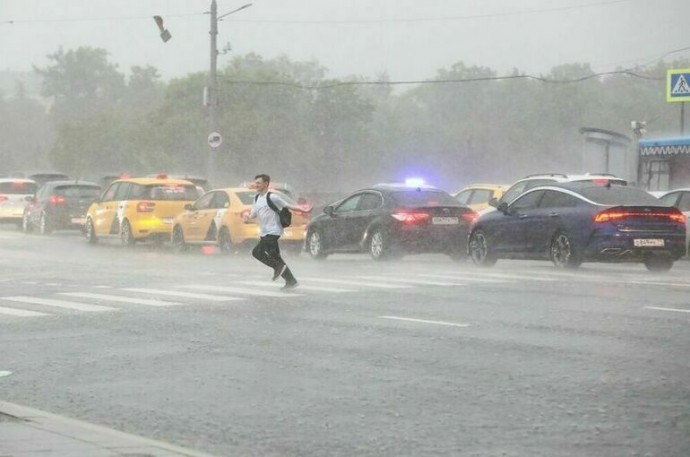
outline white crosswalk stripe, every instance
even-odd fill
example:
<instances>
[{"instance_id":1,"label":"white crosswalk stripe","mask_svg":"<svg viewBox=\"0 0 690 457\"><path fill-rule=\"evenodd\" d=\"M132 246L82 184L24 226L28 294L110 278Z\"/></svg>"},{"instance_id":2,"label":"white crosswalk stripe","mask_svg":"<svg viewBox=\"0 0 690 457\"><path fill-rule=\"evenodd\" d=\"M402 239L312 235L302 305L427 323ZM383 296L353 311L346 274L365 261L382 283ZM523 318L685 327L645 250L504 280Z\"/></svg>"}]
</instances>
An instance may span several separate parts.
<instances>
[{"instance_id":1,"label":"white crosswalk stripe","mask_svg":"<svg viewBox=\"0 0 690 457\"><path fill-rule=\"evenodd\" d=\"M514 280L503 279L493 278L483 278L475 276L465 275L438 274L437 274L418 274L418 276L423 277L435 278L442 279L448 279L446 280L455 279L465 281L465 284L469 282L494 283L514 282Z\"/></svg>"},{"instance_id":2,"label":"white crosswalk stripe","mask_svg":"<svg viewBox=\"0 0 690 457\"><path fill-rule=\"evenodd\" d=\"M232 293L236 294L253 296L272 297L279 297L283 298L289 296L298 296L301 294L291 293L287 294L282 292L272 292L248 288L225 286L199 285L195 284L193 285L186 285L180 286L181 288L214 292Z\"/></svg>"},{"instance_id":3,"label":"white crosswalk stripe","mask_svg":"<svg viewBox=\"0 0 690 457\"><path fill-rule=\"evenodd\" d=\"M354 289L345 289L341 288L327 287L308 285L300 283L299 290L309 290L327 292L339 293L350 292L354 292ZM237 281L237 283L261 287L276 287L275 284L268 283L264 281Z\"/></svg>"},{"instance_id":4,"label":"white crosswalk stripe","mask_svg":"<svg viewBox=\"0 0 690 457\"><path fill-rule=\"evenodd\" d=\"M147 306L161 307L182 305L181 303L164 301L160 300L155 300L135 298L116 295L93 293L74 292L70 293L61 293L60 295L94 299L97 300L113 302L117 302L142 305Z\"/></svg>"},{"instance_id":5,"label":"white crosswalk stripe","mask_svg":"<svg viewBox=\"0 0 690 457\"><path fill-rule=\"evenodd\" d=\"M76 302L51 299L23 296L17 296L15 297L2 297L3 300L31 304L35 304L50 307L54 307L79 311L88 312L98 312L115 311L118 309L105 306L87 304Z\"/></svg>"},{"instance_id":6,"label":"white crosswalk stripe","mask_svg":"<svg viewBox=\"0 0 690 457\"><path fill-rule=\"evenodd\" d=\"M447 282L424 280L402 277L392 277L364 275L361 275L357 278L368 279L372 279L384 282L388 281L395 283L403 283L413 285L421 285L428 286L426 285L439 286L459 286L466 285L466 283L452 282Z\"/></svg>"},{"instance_id":7,"label":"white crosswalk stripe","mask_svg":"<svg viewBox=\"0 0 690 457\"><path fill-rule=\"evenodd\" d=\"M26 317L35 317L46 316L49 314L39 312L5 307L0 307L0 314L11 315L9 316Z\"/></svg>"},{"instance_id":8,"label":"white crosswalk stripe","mask_svg":"<svg viewBox=\"0 0 690 457\"><path fill-rule=\"evenodd\" d=\"M333 279L320 278L312 277L308 277L299 279L305 281L337 284L357 286L360 288L365 287L388 289L409 288L413 286L398 284L390 284L375 282L365 282L361 280Z\"/></svg>"},{"instance_id":9,"label":"white crosswalk stripe","mask_svg":"<svg viewBox=\"0 0 690 457\"><path fill-rule=\"evenodd\" d=\"M181 298L190 298L221 302L225 301L242 300L240 297L226 296L197 293L159 289L139 288L128 288L123 290L131 292L135 292L147 294L171 296Z\"/></svg>"}]
</instances>

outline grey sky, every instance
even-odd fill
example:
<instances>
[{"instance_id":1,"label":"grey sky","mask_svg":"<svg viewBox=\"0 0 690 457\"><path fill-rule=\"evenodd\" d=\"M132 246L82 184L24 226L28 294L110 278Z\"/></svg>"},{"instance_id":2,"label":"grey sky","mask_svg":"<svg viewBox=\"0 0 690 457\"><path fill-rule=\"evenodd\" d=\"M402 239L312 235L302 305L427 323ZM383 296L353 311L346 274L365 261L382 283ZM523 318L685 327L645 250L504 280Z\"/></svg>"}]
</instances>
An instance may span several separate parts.
<instances>
[{"instance_id":1,"label":"grey sky","mask_svg":"<svg viewBox=\"0 0 690 457\"><path fill-rule=\"evenodd\" d=\"M597 72L649 62L670 51L690 46L689 24L690 0L470 0L218 0L219 13L228 12L250 1L254 5L229 17L219 25L218 47L222 49L227 41L232 43L232 54L219 57L219 68L228 62L231 55L254 52L268 59L283 54L294 60L317 60L329 70L332 77L360 74L370 78L385 70L393 80L414 80L431 78L440 69L461 61L469 65L488 66L504 74L514 68L530 74L544 73L557 64L588 61ZM126 73L132 65L154 65L166 79L196 71L207 71L209 64L209 17L203 13L209 10L210 0L0 0L0 70L30 71L33 65L46 65L45 56L62 45L66 50L84 45L104 48L110 52L112 60ZM152 18L154 14L161 15L174 38L165 45L158 37L158 30ZM689 50L669 57L690 57Z\"/></svg>"}]
</instances>

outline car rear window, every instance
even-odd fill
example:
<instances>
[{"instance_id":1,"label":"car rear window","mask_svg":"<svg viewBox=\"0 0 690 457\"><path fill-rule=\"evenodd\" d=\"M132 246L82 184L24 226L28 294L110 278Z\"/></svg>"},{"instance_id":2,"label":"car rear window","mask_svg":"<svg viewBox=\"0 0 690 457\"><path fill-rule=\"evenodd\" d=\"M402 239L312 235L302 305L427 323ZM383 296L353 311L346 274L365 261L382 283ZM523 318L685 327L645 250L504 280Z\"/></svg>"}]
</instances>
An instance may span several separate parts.
<instances>
[{"instance_id":1,"label":"car rear window","mask_svg":"<svg viewBox=\"0 0 690 457\"><path fill-rule=\"evenodd\" d=\"M643 190L630 187L620 186L598 186L594 187L588 187L581 190L581 194L588 199L603 205L643 205L666 206L663 202Z\"/></svg>"},{"instance_id":2,"label":"car rear window","mask_svg":"<svg viewBox=\"0 0 690 457\"><path fill-rule=\"evenodd\" d=\"M70 198L97 198L100 193L100 187L96 186L76 185L71 185L67 186L57 186L52 193Z\"/></svg>"},{"instance_id":3,"label":"car rear window","mask_svg":"<svg viewBox=\"0 0 690 457\"><path fill-rule=\"evenodd\" d=\"M150 186L145 186L143 194L140 198L145 199L168 201L195 201L199 196L196 186L188 185L152 185Z\"/></svg>"},{"instance_id":4,"label":"car rear window","mask_svg":"<svg viewBox=\"0 0 690 457\"><path fill-rule=\"evenodd\" d=\"M404 207L435 206L446 206L444 205L458 206L458 202L452 196L445 192L440 191L420 190L412 190L408 191L396 191L391 194L396 203Z\"/></svg>"},{"instance_id":5,"label":"car rear window","mask_svg":"<svg viewBox=\"0 0 690 457\"><path fill-rule=\"evenodd\" d=\"M0 183L0 194L35 194L37 188L37 184L30 182L13 181L9 182L4 182Z\"/></svg>"}]
</instances>

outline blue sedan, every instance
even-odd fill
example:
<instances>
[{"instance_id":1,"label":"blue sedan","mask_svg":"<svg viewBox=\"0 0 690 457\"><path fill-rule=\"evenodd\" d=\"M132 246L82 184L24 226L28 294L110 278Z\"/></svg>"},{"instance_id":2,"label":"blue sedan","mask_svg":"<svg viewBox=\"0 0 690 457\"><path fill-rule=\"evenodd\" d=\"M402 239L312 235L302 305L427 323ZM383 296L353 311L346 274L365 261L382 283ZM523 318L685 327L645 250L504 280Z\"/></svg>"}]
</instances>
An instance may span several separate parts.
<instances>
[{"instance_id":1,"label":"blue sedan","mask_svg":"<svg viewBox=\"0 0 690 457\"><path fill-rule=\"evenodd\" d=\"M475 221L470 229L468 247L469 254L474 263L480 266L492 266L499 258L520 259L550 259L556 267L575 269L583 262L643 262L649 271L667 271L685 252L685 217L678 209L660 204L658 200L643 190L622 186L613 186L607 183L556 183L529 190L510 204L502 203L496 211L484 214Z\"/></svg>"}]
</instances>

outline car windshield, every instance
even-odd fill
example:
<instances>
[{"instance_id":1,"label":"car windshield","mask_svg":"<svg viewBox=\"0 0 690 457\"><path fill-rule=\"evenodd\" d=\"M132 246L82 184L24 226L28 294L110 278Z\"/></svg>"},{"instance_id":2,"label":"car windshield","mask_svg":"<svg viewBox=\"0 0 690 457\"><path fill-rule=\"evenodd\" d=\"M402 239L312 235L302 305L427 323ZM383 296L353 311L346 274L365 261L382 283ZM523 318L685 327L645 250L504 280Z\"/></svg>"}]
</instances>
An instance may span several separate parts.
<instances>
[{"instance_id":1,"label":"car windshield","mask_svg":"<svg viewBox=\"0 0 690 457\"><path fill-rule=\"evenodd\" d=\"M647 192L643 190L635 188L620 186L594 186L582 189L580 193L588 199L602 205L646 205L665 206L662 202Z\"/></svg>"},{"instance_id":2,"label":"car windshield","mask_svg":"<svg viewBox=\"0 0 690 457\"><path fill-rule=\"evenodd\" d=\"M457 206L458 202L446 192L435 190L411 190L407 191L401 191L393 192L392 196L396 203L404 207L433 206L448 205Z\"/></svg>"},{"instance_id":3,"label":"car windshield","mask_svg":"<svg viewBox=\"0 0 690 457\"><path fill-rule=\"evenodd\" d=\"M35 194L37 187L35 183L30 182L14 181L4 182L0 183L0 194Z\"/></svg>"},{"instance_id":4,"label":"car windshield","mask_svg":"<svg viewBox=\"0 0 690 457\"><path fill-rule=\"evenodd\" d=\"M97 198L100 193L100 187L95 186L77 185L71 185L67 186L59 186L55 188L53 193L56 195L59 195L70 198Z\"/></svg>"},{"instance_id":5,"label":"car windshield","mask_svg":"<svg viewBox=\"0 0 690 457\"><path fill-rule=\"evenodd\" d=\"M199 196L196 186L186 185L152 185L150 186L146 186L142 198L145 198L154 200L177 201L185 201L187 200L192 201L196 200Z\"/></svg>"}]
</instances>

